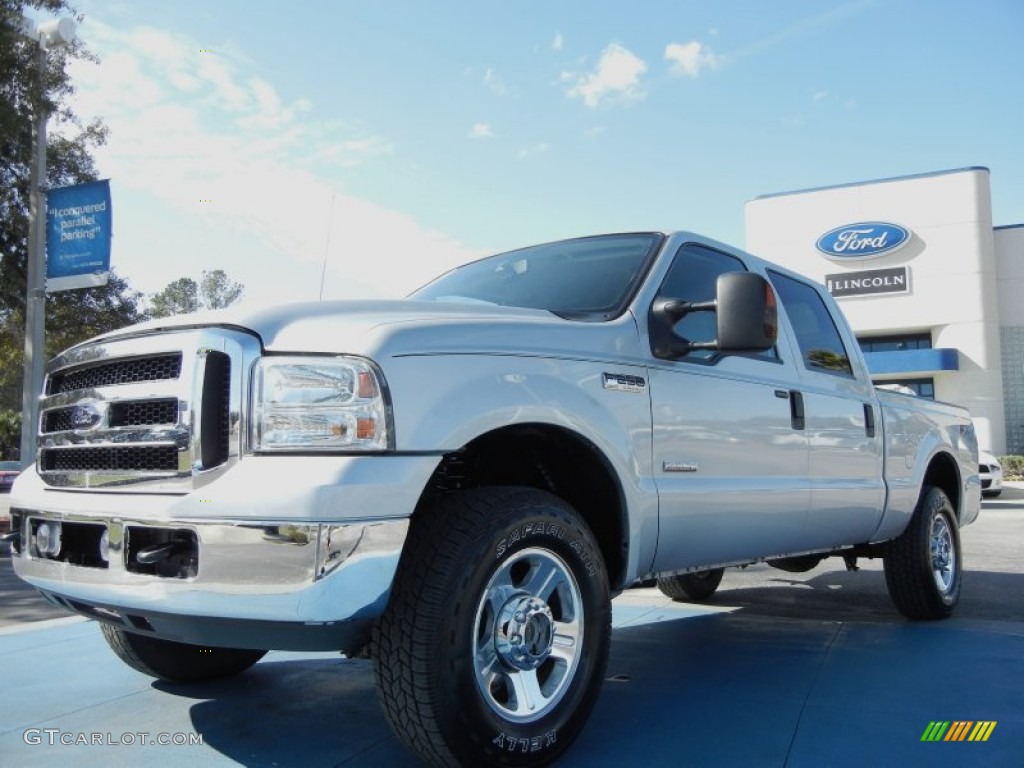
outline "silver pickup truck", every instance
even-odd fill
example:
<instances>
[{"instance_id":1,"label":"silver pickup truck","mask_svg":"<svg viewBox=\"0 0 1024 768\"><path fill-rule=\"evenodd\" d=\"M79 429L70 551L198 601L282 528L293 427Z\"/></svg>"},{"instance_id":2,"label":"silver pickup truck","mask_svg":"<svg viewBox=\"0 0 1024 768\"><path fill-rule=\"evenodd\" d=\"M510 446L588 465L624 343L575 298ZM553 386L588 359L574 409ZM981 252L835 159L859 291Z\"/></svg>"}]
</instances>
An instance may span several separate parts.
<instances>
[{"instance_id":1,"label":"silver pickup truck","mask_svg":"<svg viewBox=\"0 0 1024 768\"><path fill-rule=\"evenodd\" d=\"M693 233L636 232L567 240L500 254L451 271L403 301L313 303L151 321L76 346L51 361L41 402L37 462L13 487L11 539L16 572L56 604L99 621L111 649L130 666L161 679L193 681L243 672L269 649L333 650L372 657L381 704L397 735L421 758L438 765L532 765L555 760L579 734L598 695L609 649L612 596L646 578L676 599L705 599L716 590L724 567L761 561L789 570L809 570L826 557L881 557L895 608L914 619L945 618L959 600L962 564L959 531L980 509L977 444L969 414L957 407L875 389L844 316L820 284Z\"/></svg>"}]
</instances>

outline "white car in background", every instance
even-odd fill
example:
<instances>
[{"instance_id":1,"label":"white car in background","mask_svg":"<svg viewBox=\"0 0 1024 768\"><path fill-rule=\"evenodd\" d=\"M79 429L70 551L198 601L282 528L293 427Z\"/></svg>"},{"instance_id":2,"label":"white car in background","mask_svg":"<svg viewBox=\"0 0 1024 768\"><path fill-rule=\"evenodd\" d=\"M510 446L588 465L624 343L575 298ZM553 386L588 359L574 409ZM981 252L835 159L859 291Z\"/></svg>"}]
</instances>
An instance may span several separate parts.
<instances>
[{"instance_id":1,"label":"white car in background","mask_svg":"<svg viewBox=\"0 0 1024 768\"><path fill-rule=\"evenodd\" d=\"M996 457L986 451L979 451L979 471L982 487L982 495L986 498L998 497L1002 492L1003 470Z\"/></svg>"}]
</instances>

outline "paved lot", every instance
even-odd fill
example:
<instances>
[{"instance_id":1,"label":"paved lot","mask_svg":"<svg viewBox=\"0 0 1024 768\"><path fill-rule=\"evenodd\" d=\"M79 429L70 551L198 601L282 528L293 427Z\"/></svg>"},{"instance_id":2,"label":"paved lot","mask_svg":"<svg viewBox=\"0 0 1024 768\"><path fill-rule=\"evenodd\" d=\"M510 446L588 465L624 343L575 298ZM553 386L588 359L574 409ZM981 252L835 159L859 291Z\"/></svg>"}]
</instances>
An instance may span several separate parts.
<instances>
[{"instance_id":1,"label":"paved lot","mask_svg":"<svg viewBox=\"0 0 1024 768\"><path fill-rule=\"evenodd\" d=\"M807 574L789 574L762 566L729 571L712 605L699 607L671 603L652 589L632 590L616 600L614 640L607 681L588 727L562 764L568 766L909 766L1024 766L1024 567L1018 559L1024 537L1024 491L1009 491L998 501L986 502L981 520L963 531L967 572L957 618L935 623L908 623L894 612L885 593L880 563L867 562L857 574L840 570L830 561ZM0 765L116 765L141 761L155 765L401 766L414 764L390 734L373 693L370 663L326 654L273 653L247 674L231 681L187 687L154 682L122 665L107 651L94 624L71 618L33 622L58 613L9 582L10 562L0 558L0 615L16 609L23 618L0 628L4 696L0 697ZM921 743L926 726L934 720L997 721L985 743ZM203 745L151 744L163 733L178 741L201 733ZM60 745L61 740L99 739L101 744Z\"/></svg>"}]
</instances>

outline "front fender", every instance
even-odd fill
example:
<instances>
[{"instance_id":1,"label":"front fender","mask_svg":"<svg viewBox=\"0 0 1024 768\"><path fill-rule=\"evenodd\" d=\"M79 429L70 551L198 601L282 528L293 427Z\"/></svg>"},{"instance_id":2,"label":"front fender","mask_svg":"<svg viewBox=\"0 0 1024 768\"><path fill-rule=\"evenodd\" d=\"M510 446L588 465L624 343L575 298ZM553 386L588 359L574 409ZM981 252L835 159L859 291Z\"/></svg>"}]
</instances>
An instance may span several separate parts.
<instances>
[{"instance_id":1,"label":"front fender","mask_svg":"<svg viewBox=\"0 0 1024 768\"><path fill-rule=\"evenodd\" d=\"M629 515L630 541L640 543L640 551L657 536L657 496L652 477L650 439L650 405L646 367L630 364L546 357L502 355L436 355L392 358L384 371L393 398L396 445L399 452L446 452L458 450L480 436L516 424L551 424L583 437L597 448L617 475ZM631 377L632 387L607 387L605 373ZM644 556L635 548L631 554L645 567Z\"/></svg>"}]
</instances>

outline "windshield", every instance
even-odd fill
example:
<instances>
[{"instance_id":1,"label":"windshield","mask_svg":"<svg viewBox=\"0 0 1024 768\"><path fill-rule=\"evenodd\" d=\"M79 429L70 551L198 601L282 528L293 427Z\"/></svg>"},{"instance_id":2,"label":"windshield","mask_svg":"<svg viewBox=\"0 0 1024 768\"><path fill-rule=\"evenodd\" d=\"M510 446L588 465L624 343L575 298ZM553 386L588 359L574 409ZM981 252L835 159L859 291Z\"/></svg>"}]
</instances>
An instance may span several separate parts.
<instances>
[{"instance_id":1,"label":"windshield","mask_svg":"<svg viewBox=\"0 0 1024 768\"><path fill-rule=\"evenodd\" d=\"M664 237L654 232L590 237L556 242L503 253L452 270L411 295L412 299L434 301L484 303L546 310L564 317L588 319L609 319L621 313L643 276Z\"/></svg>"}]
</instances>

